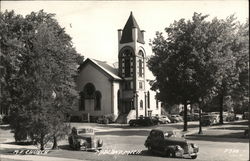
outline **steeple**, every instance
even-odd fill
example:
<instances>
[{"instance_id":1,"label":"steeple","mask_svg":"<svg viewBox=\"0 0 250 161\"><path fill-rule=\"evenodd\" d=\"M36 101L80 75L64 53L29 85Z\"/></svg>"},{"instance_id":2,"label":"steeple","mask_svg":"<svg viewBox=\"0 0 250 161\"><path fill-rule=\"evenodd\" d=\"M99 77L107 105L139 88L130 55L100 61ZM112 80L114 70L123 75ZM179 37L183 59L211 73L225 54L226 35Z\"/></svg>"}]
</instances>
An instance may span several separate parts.
<instances>
[{"instance_id":1,"label":"steeple","mask_svg":"<svg viewBox=\"0 0 250 161\"><path fill-rule=\"evenodd\" d=\"M141 31L138 24L137 23L134 17L132 12L131 12L129 17L123 29L121 38L120 42L121 44L126 43L133 42L135 38L136 40L137 38L137 42L144 44L145 43L144 40L143 32L145 31ZM134 35L133 36L133 32L135 32L136 35Z\"/></svg>"}]
</instances>

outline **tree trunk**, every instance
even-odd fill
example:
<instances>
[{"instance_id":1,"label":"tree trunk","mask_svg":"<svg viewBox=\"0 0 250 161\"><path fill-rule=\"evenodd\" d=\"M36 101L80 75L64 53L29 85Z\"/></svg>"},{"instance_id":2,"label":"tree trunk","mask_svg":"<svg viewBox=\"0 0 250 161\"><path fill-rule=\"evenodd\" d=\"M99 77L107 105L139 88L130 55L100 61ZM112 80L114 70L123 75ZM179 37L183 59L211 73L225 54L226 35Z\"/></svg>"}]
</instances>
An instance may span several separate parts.
<instances>
[{"instance_id":1,"label":"tree trunk","mask_svg":"<svg viewBox=\"0 0 250 161\"><path fill-rule=\"evenodd\" d=\"M201 104L203 103L199 102L199 130L198 134L202 134L203 132L202 131L201 118L202 109Z\"/></svg>"},{"instance_id":2,"label":"tree trunk","mask_svg":"<svg viewBox=\"0 0 250 161\"><path fill-rule=\"evenodd\" d=\"M52 149L58 149L57 139L56 136L53 136L53 145Z\"/></svg>"},{"instance_id":3,"label":"tree trunk","mask_svg":"<svg viewBox=\"0 0 250 161\"><path fill-rule=\"evenodd\" d=\"M44 136L45 135L41 134L40 142L41 148L40 146L40 150L44 150L45 149L44 146Z\"/></svg>"},{"instance_id":4,"label":"tree trunk","mask_svg":"<svg viewBox=\"0 0 250 161\"><path fill-rule=\"evenodd\" d=\"M183 114L184 118L184 124L183 131L187 131L187 103L185 100L184 107L184 116Z\"/></svg>"},{"instance_id":5,"label":"tree trunk","mask_svg":"<svg viewBox=\"0 0 250 161\"><path fill-rule=\"evenodd\" d=\"M220 124L223 124L223 111L224 97L223 92L221 92L220 97L220 106L219 104L220 108Z\"/></svg>"}]
</instances>

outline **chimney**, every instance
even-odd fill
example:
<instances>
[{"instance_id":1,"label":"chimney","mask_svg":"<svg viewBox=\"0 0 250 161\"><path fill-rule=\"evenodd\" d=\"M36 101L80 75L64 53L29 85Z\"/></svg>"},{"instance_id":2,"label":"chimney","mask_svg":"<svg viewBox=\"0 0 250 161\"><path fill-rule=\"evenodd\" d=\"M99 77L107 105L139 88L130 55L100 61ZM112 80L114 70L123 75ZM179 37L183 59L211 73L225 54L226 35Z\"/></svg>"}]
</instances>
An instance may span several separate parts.
<instances>
[{"instance_id":1,"label":"chimney","mask_svg":"<svg viewBox=\"0 0 250 161\"><path fill-rule=\"evenodd\" d=\"M134 42L137 42L137 38L138 32L137 34L138 30L136 27L133 27L132 30L132 37Z\"/></svg>"},{"instance_id":2,"label":"chimney","mask_svg":"<svg viewBox=\"0 0 250 161\"><path fill-rule=\"evenodd\" d=\"M118 42L119 44L121 39L122 33L122 29L118 29Z\"/></svg>"}]
</instances>

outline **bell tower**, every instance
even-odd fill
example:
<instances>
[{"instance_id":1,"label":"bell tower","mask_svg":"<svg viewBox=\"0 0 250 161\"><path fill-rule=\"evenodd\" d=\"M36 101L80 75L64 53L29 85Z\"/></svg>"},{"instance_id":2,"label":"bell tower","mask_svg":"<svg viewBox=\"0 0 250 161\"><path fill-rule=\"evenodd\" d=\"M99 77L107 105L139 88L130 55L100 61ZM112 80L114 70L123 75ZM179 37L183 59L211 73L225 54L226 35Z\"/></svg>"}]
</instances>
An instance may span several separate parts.
<instances>
[{"instance_id":1,"label":"bell tower","mask_svg":"<svg viewBox=\"0 0 250 161\"><path fill-rule=\"evenodd\" d=\"M118 53L119 67L119 75L123 80L120 90L121 94L120 95L120 113L128 114L132 112L135 112L136 119L137 118L142 115L144 116L146 112L145 113L146 107L146 101L145 97L146 93L145 86L145 58L146 54L145 47L144 35L145 31L140 29L131 11L131 13L123 29L118 29L118 47L119 55Z\"/></svg>"}]
</instances>

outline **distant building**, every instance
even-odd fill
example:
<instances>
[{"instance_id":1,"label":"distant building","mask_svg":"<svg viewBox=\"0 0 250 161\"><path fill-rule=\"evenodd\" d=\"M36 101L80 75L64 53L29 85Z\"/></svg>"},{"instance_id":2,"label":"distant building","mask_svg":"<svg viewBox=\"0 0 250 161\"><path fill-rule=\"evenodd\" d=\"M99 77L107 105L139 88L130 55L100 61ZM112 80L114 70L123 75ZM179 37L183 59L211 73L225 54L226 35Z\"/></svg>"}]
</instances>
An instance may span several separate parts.
<instances>
[{"instance_id":1,"label":"distant building","mask_svg":"<svg viewBox=\"0 0 250 161\"><path fill-rule=\"evenodd\" d=\"M113 55L118 57L118 65L113 66L103 61L87 58L79 68L79 74L77 80L77 87L80 97L79 104L79 108L75 111L74 115L81 115L88 114L95 117L106 115L113 115L116 121L120 123L127 123L130 119L137 118L141 116L153 116L161 114L161 107L155 99L155 92L149 90L149 86L146 80L146 72L148 72L146 65L146 56L147 52L145 49L146 44L144 40L144 31L140 29L132 13L132 11L123 29L124 30L118 29L118 45L119 51L118 55Z\"/></svg>"}]
</instances>

